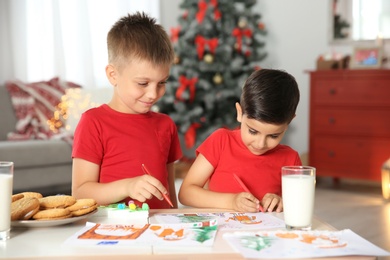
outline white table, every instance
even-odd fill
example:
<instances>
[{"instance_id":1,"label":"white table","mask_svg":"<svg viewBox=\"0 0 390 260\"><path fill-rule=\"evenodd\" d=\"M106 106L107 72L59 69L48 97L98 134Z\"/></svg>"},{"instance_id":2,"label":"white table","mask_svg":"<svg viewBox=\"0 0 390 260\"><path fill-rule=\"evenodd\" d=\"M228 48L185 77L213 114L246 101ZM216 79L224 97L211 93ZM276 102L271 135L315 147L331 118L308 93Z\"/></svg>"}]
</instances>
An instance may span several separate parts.
<instances>
[{"instance_id":1,"label":"white table","mask_svg":"<svg viewBox=\"0 0 390 260\"><path fill-rule=\"evenodd\" d=\"M60 226L37 228L12 228L11 233L11 239L5 242L0 243L0 258L13 259L57 259L55 260L85 259L91 257L95 260L106 259L112 260L123 259L170 259L200 259L205 260L210 259L217 260L244 259L241 255L235 252L222 237L224 231L218 231L213 247L209 248L184 248L186 249L177 248L173 249L155 248L145 245L145 247L140 246L125 248L90 248L84 247L80 248L63 246L64 241L85 226L86 219ZM208 209L180 208L182 209L150 210L150 223L153 223L153 215L157 213L183 213L206 212L226 212L226 210ZM313 229L320 230L336 230L335 228L315 217L313 221ZM376 259L375 257L359 256L352 257L342 257L342 259ZM268 213L280 218L283 219L283 213ZM340 259L340 257L322 258L320 259ZM90 220L93 220L93 215Z\"/></svg>"}]
</instances>

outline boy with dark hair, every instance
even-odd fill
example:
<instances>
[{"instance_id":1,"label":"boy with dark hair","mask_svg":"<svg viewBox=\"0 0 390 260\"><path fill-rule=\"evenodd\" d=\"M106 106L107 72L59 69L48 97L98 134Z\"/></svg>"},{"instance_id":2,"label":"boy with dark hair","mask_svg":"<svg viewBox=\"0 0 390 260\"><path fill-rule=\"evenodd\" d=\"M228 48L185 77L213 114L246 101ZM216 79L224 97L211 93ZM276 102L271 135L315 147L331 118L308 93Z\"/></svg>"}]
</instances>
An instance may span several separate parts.
<instances>
[{"instance_id":1,"label":"boy with dark hair","mask_svg":"<svg viewBox=\"0 0 390 260\"><path fill-rule=\"evenodd\" d=\"M287 146L280 143L290 123L295 115L300 96L298 86L293 76L283 71L270 69L261 69L252 73L246 81L242 91L240 103L236 103L237 119L242 125L238 130L219 129L207 138L196 150L197 156L182 184L179 194L179 199L182 204L194 207L221 208L244 212L257 212L261 209L280 212L284 209L281 196L281 167L288 165L301 165L301 161L297 152ZM246 192L236 179L235 175L243 182L250 192ZM208 188L204 188L207 183Z\"/></svg>"}]
</instances>

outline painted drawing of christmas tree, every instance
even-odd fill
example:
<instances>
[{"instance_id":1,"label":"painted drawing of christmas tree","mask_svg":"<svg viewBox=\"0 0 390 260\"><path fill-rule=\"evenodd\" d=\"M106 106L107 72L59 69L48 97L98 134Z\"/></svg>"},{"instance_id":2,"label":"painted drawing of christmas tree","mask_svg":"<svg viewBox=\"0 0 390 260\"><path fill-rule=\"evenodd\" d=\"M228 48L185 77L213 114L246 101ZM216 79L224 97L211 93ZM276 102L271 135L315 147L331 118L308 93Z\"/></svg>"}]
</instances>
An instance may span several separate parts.
<instances>
[{"instance_id":1,"label":"painted drawing of christmas tree","mask_svg":"<svg viewBox=\"0 0 390 260\"><path fill-rule=\"evenodd\" d=\"M178 26L171 29L171 38L175 52L175 63L171 70L171 76L168 81L166 93L157 105L159 112L168 114L176 123L179 133L183 135L186 148L196 147L214 131L219 128L223 127L231 129L237 127L235 103L239 101L242 86L249 75L255 70L260 68L259 62L265 58L266 54L264 50L266 30L264 24L260 21L261 16L253 11L256 0L184 0L179 7L184 10L178 21Z\"/></svg>"}]
</instances>

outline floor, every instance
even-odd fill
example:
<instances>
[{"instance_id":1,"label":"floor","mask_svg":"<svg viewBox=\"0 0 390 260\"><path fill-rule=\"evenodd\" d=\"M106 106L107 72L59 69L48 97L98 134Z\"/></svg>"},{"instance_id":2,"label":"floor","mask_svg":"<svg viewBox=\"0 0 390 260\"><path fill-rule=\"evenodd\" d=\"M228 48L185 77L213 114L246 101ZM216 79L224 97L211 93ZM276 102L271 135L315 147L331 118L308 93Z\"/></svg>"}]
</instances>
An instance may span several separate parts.
<instances>
[{"instance_id":1,"label":"floor","mask_svg":"<svg viewBox=\"0 0 390 260\"><path fill-rule=\"evenodd\" d=\"M338 229L350 229L362 237L385 250L390 251L390 201L385 201L382 197L381 188L379 184L348 181L340 181L340 183L335 185L331 180L323 179L317 180L315 207L315 215ZM381 257L380 260L390 260L390 257Z\"/></svg>"},{"instance_id":2,"label":"floor","mask_svg":"<svg viewBox=\"0 0 390 260\"><path fill-rule=\"evenodd\" d=\"M337 229L350 229L362 237L381 248L390 252L390 201L384 201L382 197L380 184L374 183L365 183L353 181L346 181L341 180L339 183L335 184L332 179L317 179L315 206L314 214ZM181 183L180 178L176 183L176 190L178 191ZM379 260L390 260L390 257L380 257Z\"/></svg>"}]
</instances>

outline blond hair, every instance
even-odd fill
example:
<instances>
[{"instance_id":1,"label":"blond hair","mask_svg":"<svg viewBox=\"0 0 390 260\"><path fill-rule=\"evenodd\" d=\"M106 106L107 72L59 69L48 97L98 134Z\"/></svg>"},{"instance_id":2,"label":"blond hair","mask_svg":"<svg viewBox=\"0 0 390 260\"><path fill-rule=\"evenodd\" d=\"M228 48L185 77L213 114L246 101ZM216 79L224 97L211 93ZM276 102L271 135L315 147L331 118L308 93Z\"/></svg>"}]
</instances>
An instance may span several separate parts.
<instances>
[{"instance_id":1,"label":"blond hair","mask_svg":"<svg viewBox=\"0 0 390 260\"><path fill-rule=\"evenodd\" d=\"M174 57L174 51L169 37L163 27L156 23L156 19L150 17L144 13L137 12L134 14L129 14L119 19L111 28L107 36L108 62L120 66L122 65L130 59L139 59L146 60L156 65L161 65L172 64Z\"/></svg>"}]
</instances>

